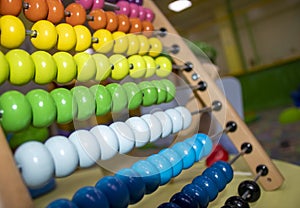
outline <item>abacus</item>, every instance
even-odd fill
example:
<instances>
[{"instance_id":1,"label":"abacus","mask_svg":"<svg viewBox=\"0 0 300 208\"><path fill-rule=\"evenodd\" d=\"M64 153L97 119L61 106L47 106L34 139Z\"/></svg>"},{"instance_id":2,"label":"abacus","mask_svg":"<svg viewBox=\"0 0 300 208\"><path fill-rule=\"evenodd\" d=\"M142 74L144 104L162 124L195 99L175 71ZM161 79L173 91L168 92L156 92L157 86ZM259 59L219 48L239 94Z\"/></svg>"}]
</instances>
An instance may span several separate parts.
<instances>
[{"instance_id":1,"label":"abacus","mask_svg":"<svg viewBox=\"0 0 300 208\"><path fill-rule=\"evenodd\" d=\"M104 82L108 79L115 81L105 86L100 84L84 86L80 84L72 89L57 88L49 92L36 89L25 95L15 91L0 95L1 125L5 131L18 131L30 125L38 127L49 127L53 122L66 123L75 120L79 123L88 119L94 115L101 116L111 112L117 117L122 117L122 109L134 110L140 106L151 106L155 104L170 103L176 96L176 85L193 88L193 96L197 98L197 111L192 113L195 102L184 102L185 107L181 106L175 108L130 118L123 122L119 121L113 123L109 126L99 125L89 130L77 130L67 138L55 136L43 144L33 142L22 145L22 149L17 150L14 159L1 131L1 170L9 170L0 174L1 184L8 184L0 187L1 201L11 207L32 207L33 203L23 182L33 188L39 187L53 176L64 177L74 172L77 167L86 168L94 165L97 160L108 160L119 154L127 154L135 147L141 147L149 142L153 142L162 137L178 133L179 138L190 138L144 160L136 162L130 169L122 169L113 176L104 177L94 187L85 187L74 194L73 200L61 200L48 207L74 207L84 202L86 207L91 207L84 197L87 193L97 195L102 206L123 207L137 202L146 194L151 194L161 185L168 183L172 177L176 177L182 170L190 167L211 151L212 142L204 135L195 134L200 118L192 115L210 111L224 129L221 133L227 133L233 143L239 150L244 144L251 145L251 151L243 157L255 175L258 167L265 167L259 173L266 177L258 177L253 181L258 181L265 190L271 191L280 187L284 179L254 136L225 98L212 79L203 68L200 62L187 46L184 40L179 37L172 26L151 0L145 0L142 5L120 1L115 4L102 1L78 1L65 8L59 0L31 1L17 1L1 1L0 14L1 46L5 47L6 54L0 53L1 68L0 83L7 81L15 85L23 85L32 81L44 85L54 81L62 85L67 84L75 79L80 83L93 79L94 83ZM30 148L36 148L44 158L44 162L50 170L42 169L33 174L30 167L22 166L24 155L30 154ZM69 150L71 161L63 157L53 158L58 144ZM27 38L38 51L31 54L18 48ZM248 199L249 193L243 192L240 197L229 200L224 206L234 206ZM22 10L27 19L33 22L33 26L27 29L17 17ZM111 194L128 193L122 195L121 205L111 199ZM204 207L217 196L215 190L200 206ZM231 179L224 179L216 183L218 192L225 187L224 181L229 183ZM128 182L130 178L136 178L136 190L127 184L127 189L124 181ZM45 5L34 14L28 12L32 5ZM106 184L114 184L120 188L118 193L111 192ZM85 140L93 140L92 147L81 147ZM11 9L4 9L7 2L17 2ZM172 70L176 70L181 79L174 79L171 75ZM12 25L18 30L19 35L6 29ZM21 109L22 113L11 110L11 106ZM165 52L172 57L172 62L168 57L159 55ZM169 204L180 204L175 197ZM210 168L202 174L212 175ZM105 6L117 11L104 11ZM95 53L85 53L91 47ZM58 9L54 11L51 4L55 4ZM105 191L110 193L110 197L103 195ZM139 190L141 195L132 193ZM144 174L153 171L151 176ZM97 148L97 142L103 149ZM170 159L178 161L172 164ZM42 67L45 62L49 67ZM45 109L49 114L44 116ZM20 64L13 63L17 59ZM146 187L140 188L144 182ZM68 162L68 167L62 165ZM218 173L219 178L224 173ZM13 194L17 189L19 194ZM111 140L108 145L107 138ZM45 108L40 108L41 103Z\"/></svg>"}]
</instances>

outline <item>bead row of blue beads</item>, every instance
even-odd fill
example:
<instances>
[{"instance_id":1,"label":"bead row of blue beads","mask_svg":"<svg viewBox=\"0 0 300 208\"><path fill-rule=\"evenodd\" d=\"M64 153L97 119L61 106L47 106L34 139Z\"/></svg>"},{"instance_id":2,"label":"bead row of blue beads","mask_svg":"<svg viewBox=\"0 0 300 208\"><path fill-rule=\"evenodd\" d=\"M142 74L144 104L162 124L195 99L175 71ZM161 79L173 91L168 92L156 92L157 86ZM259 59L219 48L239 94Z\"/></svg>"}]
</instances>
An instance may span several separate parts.
<instances>
[{"instance_id":1,"label":"bead row of blue beads","mask_svg":"<svg viewBox=\"0 0 300 208\"><path fill-rule=\"evenodd\" d=\"M183 208L187 207L192 208L203 208L208 206L209 202L213 201L217 196L219 192L221 192L232 179L233 177L233 170L230 164L226 162L222 161L217 161L211 166L205 169L203 173L193 179L192 183L188 184L182 188L181 192L178 192L171 197L170 201L162 204L157 208Z\"/></svg>"},{"instance_id":2,"label":"bead row of blue beads","mask_svg":"<svg viewBox=\"0 0 300 208\"><path fill-rule=\"evenodd\" d=\"M46 208L81 208L86 207L91 208L95 207L108 208L121 208L126 207L130 204L134 204L140 201L144 195L153 193L158 187L167 183L174 177L178 176L182 171L182 170L190 168L193 164L209 154L212 150L213 145L211 139L206 134L197 134L192 137L177 143L170 148L164 149L158 153L150 156L144 160L137 161L129 168L122 169L113 176L105 176L98 181L95 186L88 186L81 188L73 195L72 200L64 199L58 199L49 204Z\"/></svg>"}]
</instances>

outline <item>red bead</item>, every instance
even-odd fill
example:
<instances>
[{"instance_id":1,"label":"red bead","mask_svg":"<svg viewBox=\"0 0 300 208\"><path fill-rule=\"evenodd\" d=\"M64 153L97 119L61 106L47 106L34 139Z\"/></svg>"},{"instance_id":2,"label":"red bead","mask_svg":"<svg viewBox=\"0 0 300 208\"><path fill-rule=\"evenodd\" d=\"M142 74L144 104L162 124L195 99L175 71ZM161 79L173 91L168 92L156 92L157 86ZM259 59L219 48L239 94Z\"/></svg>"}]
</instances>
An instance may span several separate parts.
<instances>
[{"instance_id":1,"label":"red bead","mask_svg":"<svg viewBox=\"0 0 300 208\"><path fill-rule=\"evenodd\" d=\"M207 157L206 161L206 165L209 167L214 163L217 161L221 160L224 161L228 161L229 157L229 155L227 151L221 146L223 145L218 144L218 146L217 144L211 154Z\"/></svg>"}]
</instances>

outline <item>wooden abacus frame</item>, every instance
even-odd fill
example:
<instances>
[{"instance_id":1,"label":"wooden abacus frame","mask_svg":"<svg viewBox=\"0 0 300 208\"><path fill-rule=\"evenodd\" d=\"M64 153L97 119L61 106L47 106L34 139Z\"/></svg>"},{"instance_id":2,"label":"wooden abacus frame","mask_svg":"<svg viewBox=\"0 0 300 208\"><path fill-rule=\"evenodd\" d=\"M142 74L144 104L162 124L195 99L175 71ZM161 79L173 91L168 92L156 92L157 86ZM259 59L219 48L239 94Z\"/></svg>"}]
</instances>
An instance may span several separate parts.
<instances>
[{"instance_id":1,"label":"wooden abacus frame","mask_svg":"<svg viewBox=\"0 0 300 208\"><path fill-rule=\"evenodd\" d=\"M244 142L252 143L253 149L252 153L244 156L244 158L253 174L256 175L256 166L263 164L267 166L269 171L267 177L260 177L259 181L262 187L267 191L275 190L281 186L284 180L284 178L255 137L219 89L213 80L203 68L199 60L186 44L183 39L179 42L176 38L176 44L180 46L180 51L176 56L182 60L191 62L198 73L199 79L195 80L191 77L192 73L183 71L182 73L187 82L193 86L196 86L200 80L206 81L208 88L204 91L195 91L196 95L199 99L199 105L203 107L210 106L213 101L217 100L221 102L223 106L221 110L213 113L219 124L225 124L230 121L234 121L237 125L237 130L232 133L228 133L228 136L238 150ZM19 170L14 161L12 153L6 141L6 139L0 126L0 193L0 207L21 208L28 208L33 207L33 202L21 177ZM144 0L144 6L151 9L155 14L154 26L157 28L167 28L168 33L178 35L176 31L160 10L157 7L153 1L149 0ZM166 36L164 40L165 43L172 43L172 36Z\"/></svg>"}]
</instances>

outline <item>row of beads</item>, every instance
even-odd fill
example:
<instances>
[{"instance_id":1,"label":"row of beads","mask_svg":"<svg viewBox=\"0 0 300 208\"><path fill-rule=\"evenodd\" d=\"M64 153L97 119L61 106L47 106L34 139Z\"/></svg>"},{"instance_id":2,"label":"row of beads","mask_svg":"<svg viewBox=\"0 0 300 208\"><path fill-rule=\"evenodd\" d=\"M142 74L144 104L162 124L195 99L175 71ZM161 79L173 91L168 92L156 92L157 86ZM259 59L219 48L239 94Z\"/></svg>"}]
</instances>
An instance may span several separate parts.
<instances>
[{"instance_id":1,"label":"row of beads","mask_svg":"<svg viewBox=\"0 0 300 208\"><path fill-rule=\"evenodd\" d=\"M56 88L50 92L40 89L36 89L32 90L25 95L15 90L8 91L1 95L0 100L1 119L0 120L2 126L5 131L12 132L19 131L27 127L31 124L35 127L49 127L56 119L56 122L62 124L71 122L73 119L80 120L85 120L94 115L99 116L107 114L109 112L119 112L125 109L132 110L137 108L141 105L148 106L165 102L169 102L174 99L175 93L175 87L171 81L164 79L163 80L143 81L137 84L133 82L127 82L122 85L116 83L112 83L105 86L101 85L95 85L91 87L79 86L75 86L71 91L64 88Z\"/></svg>"},{"instance_id":2,"label":"row of beads","mask_svg":"<svg viewBox=\"0 0 300 208\"><path fill-rule=\"evenodd\" d=\"M68 138L61 136L54 136L47 140L45 144L35 141L25 142L17 149L14 155L16 162L21 169L22 177L29 188L37 188L42 186L52 178L53 174L57 177L62 177L70 175L74 171L78 165L82 168L92 167L98 160L106 160L114 157L117 153L121 154L125 154L129 152L135 147L140 147L145 145L149 142L155 142L159 137L163 138L172 134L180 131L189 127L192 121L191 114L185 107L180 106L164 111L158 111L152 114L146 114L140 117L131 117L124 122L118 121L113 123L108 126L104 125L99 125L94 127L90 130L76 130Z\"/></svg>"},{"instance_id":3,"label":"row of beads","mask_svg":"<svg viewBox=\"0 0 300 208\"><path fill-rule=\"evenodd\" d=\"M155 75L159 77L166 77L172 72L172 63L168 57L160 56L154 58L148 55L132 55L127 58L123 55L119 54L114 54L109 57L100 53L91 54L84 52L80 52L73 56L66 52L58 52L52 55L44 51L37 51L31 54L21 49L13 49L4 55L0 50L0 84L1 84L8 80L12 85L23 85L28 83L33 80L35 83L43 85L54 81L60 84L67 84L75 79L81 82L85 82L93 80L99 82L105 80L109 77L115 80L121 80L129 75L132 79L143 78L149 78Z\"/></svg>"},{"instance_id":4,"label":"row of beads","mask_svg":"<svg viewBox=\"0 0 300 208\"><path fill-rule=\"evenodd\" d=\"M185 140L185 141L176 143L173 147L165 149L156 154L150 156L144 160L141 160L135 163L129 168L120 169L114 176L105 176L98 181L95 186L88 186L81 188L73 195L72 200L64 199L58 199L49 204L46 208L51 208L58 207L63 208L70 207L74 208L81 207L88 207L117 208L126 207L130 204L135 204L143 198L145 194L152 194L158 187L167 183L174 177L178 176L182 171L182 170L190 168L193 164L209 154L212 148L212 142L208 136L203 134L198 134L194 136Z\"/></svg>"},{"instance_id":5,"label":"row of beads","mask_svg":"<svg viewBox=\"0 0 300 208\"><path fill-rule=\"evenodd\" d=\"M205 170L202 174L198 176L193 179L192 183L185 185L180 192L178 192L171 197L169 202L161 204L158 208L171 208L169 207L178 208L183 208L187 207L194 208L203 208L207 207L209 202L213 201L217 196L219 192L221 192L232 179L233 177L233 170L230 164L224 161L217 161L211 166L205 169Z\"/></svg>"},{"instance_id":6,"label":"row of beads","mask_svg":"<svg viewBox=\"0 0 300 208\"><path fill-rule=\"evenodd\" d=\"M95 31L92 35L89 29L82 25L72 26L66 23L61 23L56 26L48 20L42 20L38 21L32 25L31 30L26 31L23 23L19 18L9 15L5 15L0 18L0 29L1 33L0 40L1 45L9 49L18 48L24 43L26 35L30 35L30 41L35 48L41 50L48 50L56 48L58 50L65 51L69 51L73 49L76 51L84 51L91 47L96 51L102 53L107 53L115 49L114 53L124 53L132 55L136 51L133 51L136 47L138 52L142 44L148 51L151 44L151 51L158 56L162 49L162 43L156 38L152 37L152 38L139 34L139 36L143 36L140 41L136 38L137 34L129 34L127 35L121 31L111 32L106 29L100 29ZM113 47L116 43L117 47Z\"/></svg>"}]
</instances>

